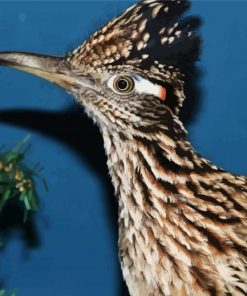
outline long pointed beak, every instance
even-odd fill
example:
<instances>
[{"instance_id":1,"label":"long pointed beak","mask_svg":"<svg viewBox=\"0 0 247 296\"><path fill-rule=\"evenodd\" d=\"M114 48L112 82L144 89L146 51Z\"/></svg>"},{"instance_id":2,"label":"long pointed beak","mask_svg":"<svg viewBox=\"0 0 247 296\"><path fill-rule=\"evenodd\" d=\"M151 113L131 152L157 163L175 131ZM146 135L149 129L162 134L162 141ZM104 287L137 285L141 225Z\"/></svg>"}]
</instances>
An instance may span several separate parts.
<instances>
[{"instance_id":1,"label":"long pointed beak","mask_svg":"<svg viewBox=\"0 0 247 296\"><path fill-rule=\"evenodd\" d=\"M0 65L14 68L37 76L45 79L69 91L75 91L80 87L86 87L93 88L93 83L88 79L84 77L80 77L74 74L70 66L63 57L59 57L49 56L39 54L18 52L0 52Z\"/></svg>"}]
</instances>

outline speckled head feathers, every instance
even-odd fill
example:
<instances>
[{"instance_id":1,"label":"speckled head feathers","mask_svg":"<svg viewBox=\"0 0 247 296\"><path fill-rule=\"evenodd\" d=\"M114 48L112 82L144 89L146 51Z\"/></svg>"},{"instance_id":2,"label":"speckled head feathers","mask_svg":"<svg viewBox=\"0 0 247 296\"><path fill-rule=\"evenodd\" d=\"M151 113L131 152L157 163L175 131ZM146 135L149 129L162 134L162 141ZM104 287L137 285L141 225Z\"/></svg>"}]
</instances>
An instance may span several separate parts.
<instances>
[{"instance_id":1,"label":"speckled head feathers","mask_svg":"<svg viewBox=\"0 0 247 296\"><path fill-rule=\"evenodd\" d=\"M117 18L113 20L92 35L80 46L66 56L67 61L75 68L77 73L84 75L88 75L95 78L98 74L100 78L112 73L133 72L149 80L162 85L167 89L167 98L165 104L177 115L184 100L184 75L190 72L199 56L200 48L200 39L196 30L200 24L200 20L196 17L185 17L184 14L191 4L187 1L179 0L170 1L154 0L144 0L131 7Z\"/></svg>"},{"instance_id":2,"label":"speckled head feathers","mask_svg":"<svg viewBox=\"0 0 247 296\"><path fill-rule=\"evenodd\" d=\"M91 66L102 70L109 68L115 68L120 65L130 65L142 70L149 70L153 67L157 67L161 72L170 66L178 69L183 72L187 67L192 65L198 59L200 43L200 39L195 31L200 23L199 19L195 17L184 17L183 14L189 7L189 2L181 0L170 1L154 0L144 0L131 7L124 13L109 23L90 37L86 42L68 55L67 58L72 64L78 66L86 63Z\"/></svg>"}]
</instances>

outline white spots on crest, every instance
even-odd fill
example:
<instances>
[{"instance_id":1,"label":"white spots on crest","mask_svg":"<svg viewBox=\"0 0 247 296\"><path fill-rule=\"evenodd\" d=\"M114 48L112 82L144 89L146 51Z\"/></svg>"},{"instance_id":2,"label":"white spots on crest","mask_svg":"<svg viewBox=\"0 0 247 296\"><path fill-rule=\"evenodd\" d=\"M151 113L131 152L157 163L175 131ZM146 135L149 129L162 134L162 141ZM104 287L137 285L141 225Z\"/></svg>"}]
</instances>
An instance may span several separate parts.
<instances>
[{"instance_id":1,"label":"white spots on crest","mask_svg":"<svg viewBox=\"0 0 247 296\"><path fill-rule=\"evenodd\" d=\"M146 59L150 56L147 54L143 54L142 57L144 59Z\"/></svg>"},{"instance_id":2,"label":"white spots on crest","mask_svg":"<svg viewBox=\"0 0 247 296\"><path fill-rule=\"evenodd\" d=\"M168 28L168 35L169 35L173 32L174 28L172 26L169 30Z\"/></svg>"},{"instance_id":3,"label":"white spots on crest","mask_svg":"<svg viewBox=\"0 0 247 296\"><path fill-rule=\"evenodd\" d=\"M153 3L149 4L149 7L153 8L151 7L156 7L157 5L158 4L154 1Z\"/></svg>"},{"instance_id":4,"label":"white spots on crest","mask_svg":"<svg viewBox=\"0 0 247 296\"><path fill-rule=\"evenodd\" d=\"M160 29L159 34L162 35L165 31L166 28L164 27Z\"/></svg>"},{"instance_id":5,"label":"white spots on crest","mask_svg":"<svg viewBox=\"0 0 247 296\"><path fill-rule=\"evenodd\" d=\"M131 36L132 39L136 39L138 36L139 35L137 31L135 30L134 30Z\"/></svg>"},{"instance_id":6,"label":"white spots on crest","mask_svg":"<svg viewBox=\"0 0 247 296\"><path fill-rule=\"evenodd\" d=\"M145 33L142 38L143 40L143 41L147 42L149 40L150 36L150 34L149 33Z\"/></svg>"},{"instance_id":7,"label":"white spots on crest","mask_svg":"<svg viewBox=\"0 0 247 296\"><path fill-rule=\"evenodd\" d=\"M145 0L144 2L145 4L149 4L155 2L155 0Z\"/></svg>"},{"instance_id":8,"label":"white spots on crest","mask_svg":"<svg viewBox=\"0 0 247 296\"><path fill-rule=\"evenodd\" d=\"M139 25L138 29L139 33L143 32L145 29L147 21L147 19L144 19L144 21L143 19Z\"/></svg>"},{"instance_id":9,"label":"white spots on crest","mask_svg":"<svg viewBox=\"0 0 247 296\"><path fill-rule=\"evenodd\" d=\"M138 50L141 50L144 46L144 42L143 41L139 41L136 46Z\"/></svg>"},{"instance_id":10,"label":"white spots on crest","mask_svg":"<svg viewBox=\"0 0 247 296\"><path fill-rule=\"evenodd\" d=\"M166 13L169 11L169 7L165 7L164 10Z\"/></svg>"},{"instance_id":11,"label":"white spots on crest","mask_svg":"<svg viewBox=\"0 0 247 296\"><path fill-rule=\"evenodd\" d=\"M135 16L134 17L132 20L134 22L138 21L143 15L141 12L140 14L138 14Z\"/></svg>"},{"instance_id":12,"label":"white spots on crest","mask_svg":"<svg viewBox=\"0 0 247 296\"><path fill-rule=\"evenodd\" d=\"M171 44L173 42L175 38L173 37L171 37L168 39L168 43Z\"/></svg>"},{"instance_id":13,"label":"white spots on crest","mask_svg":"<svg viewBox=\"0 0 247 296\"><path fill-rule=\"evenodd\" d=\"M156 0L146 0L137 4L128 10L119 17L110 22L104 27L89 38L79 49L75 49L67 58L74 65L91 66L95 69L100 70L99 68L103 66L108 69L112 62L117 61L122 58L127 58L126 64L133 64L137 59L146 59L150 57L154 51L163 45L169 47L175 45L177 40L182 34L190 36L188 32L191 28L186 28L185 32L179 17L180 12L177 12L176 16L169 21L169 14L176 13L176 0L172 4L168 1ZM162 68L157 67L161 72L165 72ZM152 34L155 29L157 34ZM162 73L163 76L169 74ZM97 54L97 57L93 54ZM153 28L156 24L157 26Z\"/></svg>"},{"instance_id":14,"label":"white spots on crest","mask_svg":"<svg viewBox=\"0 0 247 296\"><path fill-rule=\"evenodd\" d=\"M132 50L132 45L130 45L127 47L122 49L121 54L123 56L127 58L129 56L130 52L131 48Z\"/></svg>"},{"instance_id":15,"label":"white spots on crest","mask_svg":"<svg viewBox=\"0 0 247 296\"><path fill-rule=\"evenodd\" d=\"M161 44L164 45L166 43L170 44L174 42L175 39L180 37L181 35L181 30L179 30L175 29L179 26L179 23L177 21L176 23L169 27L164 27L160 29L159 34L160 36L161 34Z\"/></svg>"},{"instance_id":16,"label":"white spots on crest","mask_svg":"<svg viewBox=\"0 0 247 296\"><path fill-rule=\"evenodd\" d=\"M163 37L162 39L161 37L161 43L164 45L168 40L168 38L167 37Z\"/></svg>"},{"instance_id":17,"label":"white spots on crest","mask_svg":"<svg viewBox=\"0 0 247 296\"><path fill-rule=\"evenodd\" d=\"M157 5L153 8L152 13L152 18L155 18L158 14L160 10L162 7L162 5Z\"/></svg>"}]
</instances>

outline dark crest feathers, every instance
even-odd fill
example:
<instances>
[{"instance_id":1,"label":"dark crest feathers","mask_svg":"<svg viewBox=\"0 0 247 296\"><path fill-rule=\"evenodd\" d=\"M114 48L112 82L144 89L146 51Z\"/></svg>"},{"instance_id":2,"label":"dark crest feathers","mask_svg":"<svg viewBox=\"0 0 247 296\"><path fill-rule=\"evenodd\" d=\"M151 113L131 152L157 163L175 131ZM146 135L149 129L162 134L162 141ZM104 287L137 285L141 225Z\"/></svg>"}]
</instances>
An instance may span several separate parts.
<instances>
[{"instance_id":1,"label":"dark crest feathers","mask_svg":"<svg viewBox=\"0 0 247 296\"><path fill-rule=\"evenodd\" d=\"M200 38L197 33L197 30L201 23L200 19L197 17L183 17L183 13L189 8L190 4L188 1L181 1L143 1L138 4L141 8L139 13L143 13L142 19L147 19L145 31L150 34L150 38L147 43L147 46L139 52L134 50L131 53L130 58L138 57L141 54L148 54L151 60L156 60L161 64L176 66L183 68L191 65L199 58L200 50ZM157 15L154 18L155 7L158 11Z\"/></svg>"},{"instance_id":2,"label":"dark crest feathers","mask_svg":"<svg viewBox=\"0 0 247 296\"><path fill-rule=\"evenodd\" d=\"M161 65L179 67L182 71L187 67L193 65L199 56L200 50L200 39L196 30L200 24L199 18L195 17L184 17L183 15L190 5L189 1L177 0L164 1L160 0L144 0L131 7L124 13L109 23L94 34L81 46L68 55L68 59L75 64L86 63L98 67L110 65L135 64L141 69L148 69L157 62Z\"/></svg>"}]
</instances>

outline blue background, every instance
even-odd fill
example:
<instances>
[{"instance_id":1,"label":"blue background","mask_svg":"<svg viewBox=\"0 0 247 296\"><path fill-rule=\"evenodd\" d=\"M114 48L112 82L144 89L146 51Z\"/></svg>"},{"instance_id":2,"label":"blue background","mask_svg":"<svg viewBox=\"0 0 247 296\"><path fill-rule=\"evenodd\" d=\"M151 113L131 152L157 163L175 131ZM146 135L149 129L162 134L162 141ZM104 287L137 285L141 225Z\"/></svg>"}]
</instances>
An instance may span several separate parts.
<instances>
[{"instance_id":1,"label":"blue background","mask_svg":"<svg viewBox=\"0 0 247 296\"><path fill-rule=\"evenodd\" d=\"M8 207L1 222L1 233L5 241L5 245L0 254L0 276L3 280L4 288L18 288L18 296L49 296L102 295L107 296L125 295L117 255L117 206L106 168L102 140L97 129L75 105L72 100L65 92L43 80L10 69L0 68L0 141L11 147L28 134L32 135L32 148L28 158L28 164L33 165L39 160L44 167L43 174L49 185L49 193L45 192L41 184L37 185L41 196L41 207L38 213L30 217L27 224L21 225L21 213L13 204ZM247 2L241 1L194 1L190 12L201 16L204 22L201 31L203 39L203 53L199 65L201 72L193 108L187 101L186 106L186 124L190 132L190 138L195 148L204 156L226 169L239 174L247 174L246 148L247 144L247 85L246 81L247 77ZM55 55L62 55L82 41L102 24L132 3L115 1L107 2L19 2L0 2L0 51L11 50L42 52Z\"/></svg>"}]
</instances>

